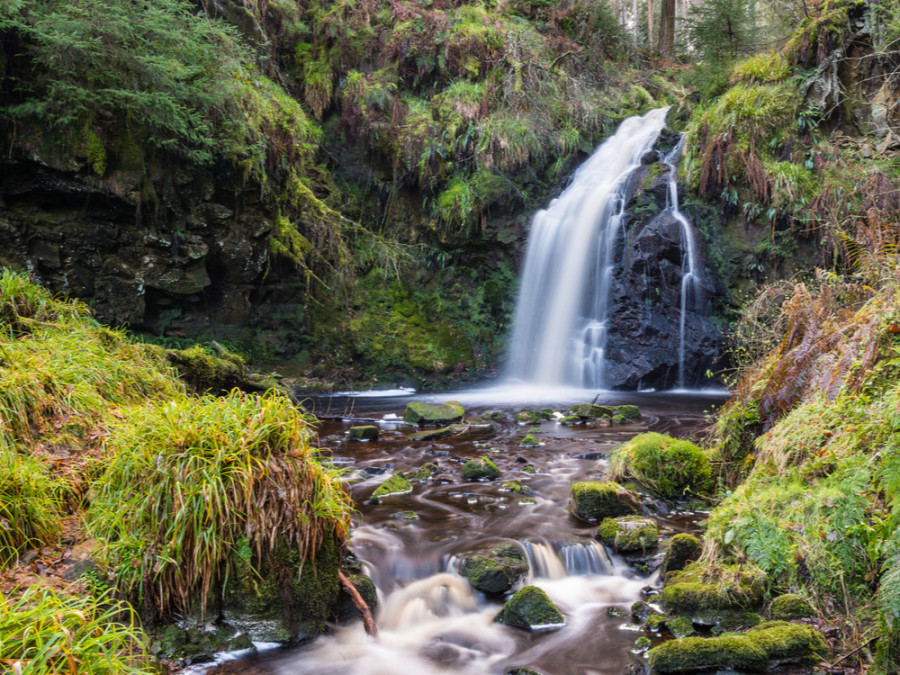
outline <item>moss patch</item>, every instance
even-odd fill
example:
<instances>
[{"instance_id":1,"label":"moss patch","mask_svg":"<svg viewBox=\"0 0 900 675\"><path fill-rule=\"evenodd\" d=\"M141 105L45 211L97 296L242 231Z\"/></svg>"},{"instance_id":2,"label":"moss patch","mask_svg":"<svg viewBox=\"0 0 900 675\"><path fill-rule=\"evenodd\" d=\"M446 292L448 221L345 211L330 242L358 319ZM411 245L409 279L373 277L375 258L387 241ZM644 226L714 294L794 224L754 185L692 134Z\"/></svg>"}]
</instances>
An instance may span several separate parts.
<instances>
[{"instance_id":1,"label":"moss patch","mask_svg":"<svg viewBox=\"0 0 900 675\"><path fill-rule=\"evenodd\" d=\"M608 518L603 520L598 531L598 537L617 552L624 553L643 552L656 547L658 538L658 527L655 520L639 516L629 516L620 518Z\"/></svg>"},{"instance_id":2,"label":"moss patch","mask_svg":"<svg viewBox=\"0 0 900 675\"><path fill-rule=\"evenodd\" d=\"M709 462L701 449L689 442L653 432L637 435L611 454L610 476L615 479L631 477L665 498L673 499L683 497L687 494L705 494L711 486L711 470Z\"/></svg>"},{"instance_id":3,"label":"moss patch","mask_svg":"<svg viewBox=\"0 0 900 675\"><path fill-rule=\"evenodd\" d=\"M500 471L494 462L488 458L483 456L481 458L473 459L466 462L463 467L462 472L462 478L466 481L475 481L494 480L500 477Z\"/></svg>"},{"instance_id":4,"label":"moss patch","mask_svg":"<svg viewBox=\"0 0 900 675\"><path fill-rule=\"evenodd\" d=\"M786 594L778 597L773 600L771 608L771 615L773 619L785 621L815 616L816 612L807 600L800 595L792 594Z\"/></svg>"},{"instance_id":5,"label":"moss patch","mask_svg":"<svg viewBox=\"0 0 900 675\"><path fill-rule=\"evenodd\" d=\"M416 425L425 426L445 426L459 422L465 414L464 408L457 402L451 401L443 404L432 404L412 402L407 405L403 418L405 422Z\"/></svg>"},{"instance_id":6,"label":"moss patch","mask_svg":"<svg viewBox=\"0 0 900 675\"><path fill-rule=\"evenodd\" d=\"M636 514L639 510L639 501L635 495L613 482L588 482L574 483L571 488L571 495L572 501L571 512L577 517L590 522L597 522L605 518Z\"/></svg>"},{"instance_id":7,"label":"moss patch","mask_svg":"<svg viewBox=\"0 0 900 675\"><path fill-rule=\"evenodd\" d=\"M544 591L534 586L528 586L516 592L495 617L494 622L503 624L531 631L542 631L562 628L565 624L565 618L549 598Z\"/></svg>"},{"instance_id":8,"label":"moss patch","mask_svg":"<svg viewBox=\"0 0 900 675\"><path fill-rule=\"evenodd\" d=\"M688 564L683 570L672 575L663 590L662 599L665 604L676 612L690 615L699 612L714 610L749 608L759 606L762 602L766 579L764 574L747 566L736 566L722 565L716 569L717 575L704 578L704 568L697 562Z\"/></svg>"},{"instance_id":9,"label":"moss patch","mask_svg":"<svg viewBox=\"0 0 900 675\"><path fill-rule=\"evenodd\" d=\"M500 594L506 592L528 572L529 567L518 547L511 545L494 548L485 554L474 554L466 557L460 567L460 574L467 579L476 590L486 594Z\"/></svg>"},{"instance_id":10,"label":"moss patch","mask_svg":"<svg viewBox=\"0 0 900 675\"><path fill-rule=\"evenodd\" d=\"M413 484L400 473L396 473L391 476L374 491L371 496L370 501L376 502L381 499L386 497L411 493L413 490Z\"/></svg>"}]
</instances>

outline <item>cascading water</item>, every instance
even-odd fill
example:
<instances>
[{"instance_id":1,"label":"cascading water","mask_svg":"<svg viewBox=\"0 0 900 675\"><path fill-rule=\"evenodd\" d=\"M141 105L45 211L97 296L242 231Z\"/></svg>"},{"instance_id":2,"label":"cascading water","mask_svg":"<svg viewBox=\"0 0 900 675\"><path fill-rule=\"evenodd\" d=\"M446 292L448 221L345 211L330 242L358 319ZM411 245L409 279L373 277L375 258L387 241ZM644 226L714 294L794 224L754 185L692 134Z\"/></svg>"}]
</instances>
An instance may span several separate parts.
<instances>
[{"instance_id":1,"label":"cascading water","mask_svg":"<svg viewBox=\"0 0 900 675\"><path fill-rule=\"evenodd\" d=\"M576 173L570 186L546 209L535 215L527 249L510 348L509 374L512 378L546 384L561 384L592 388L604 386L603 353L606 342L608 298L616 243L624 210L626 177L640 165L641 157L650 150L664 127L667 109L657 109L644 116L626 119L614 135L606 141Z\"/></svg>"},{"instance_id":2,"label":"cascading water","mask_svg":"<svg viewBox=\"0 0 900 675\"><path fill-rule=\"evenodd\" d=\"M603 144L574 175L571 185L548 208L535 214L526 254L509 353L508 375L511 379L547 385L565 385L595 389L621 384L617 372L606 372L609 362L607 347L613 334L622 336L615 327L619 315L614 312L611 292L620 285L616 264L622 253L626 204L634 191L630 178L647 160L646 154L652 150L665 126L667 108L625 120L614 135ZM658 155L668 170L666 214L680 225L682 247L680 313L678 333L678 387L685 385L685 346L687 313L698 306L700 283L697 249L689 221L679 210L675 167L682 142L666 156ZM674 330L669 351L674 367Z\"/></svg>"},{"instance_id":3,"label":"cascading water","mask_svg":"<svg viewBox=\"0 0 900 675\"><path fill-rule=\"evenodd\" d=\"M686 315L692 302L695 307L699 300L701 286L696 255L696 248L693 235L693 229L688 219L679 209L677 178L677 171L676 167L684 141L683 134L675 146L663 161L669 169L667 200L667 207L681 226L683 251L682 260L682 277L680 301L679 344L679 354L678 385L682 390L685 385L684 363Z\"/></svg>"}]
</instances>

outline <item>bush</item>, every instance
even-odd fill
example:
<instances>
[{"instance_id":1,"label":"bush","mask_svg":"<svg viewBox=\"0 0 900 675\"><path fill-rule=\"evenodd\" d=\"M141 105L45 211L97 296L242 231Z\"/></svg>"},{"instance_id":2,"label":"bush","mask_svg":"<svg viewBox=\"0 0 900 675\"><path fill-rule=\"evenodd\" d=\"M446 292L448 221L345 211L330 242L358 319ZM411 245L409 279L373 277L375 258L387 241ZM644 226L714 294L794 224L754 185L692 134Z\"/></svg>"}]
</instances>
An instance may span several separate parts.
<instances>
[{"instance_id":1,"label":"bush","mask_svg":"<svg viewBox=\"0 0 900 675\"><path fill-rule=\"evenodd\" d=\"M109 466L94 487L88 521L90 533L103 541L102 555L113 567L117 589L163 612L189 610L198 598L203 609L213 585L225 579L232 556L247 557L254 553L263 562L281 545L298 551L300 562L313 557L327 538L345 539L349 527L350 501L334 471L321 465L309 443L312 434L308 419L283 396L247 396L235 391L225 398L177 398L164 405L151 405L134 412L116 428L107 446Z\"/></svg>"}]
</instances>

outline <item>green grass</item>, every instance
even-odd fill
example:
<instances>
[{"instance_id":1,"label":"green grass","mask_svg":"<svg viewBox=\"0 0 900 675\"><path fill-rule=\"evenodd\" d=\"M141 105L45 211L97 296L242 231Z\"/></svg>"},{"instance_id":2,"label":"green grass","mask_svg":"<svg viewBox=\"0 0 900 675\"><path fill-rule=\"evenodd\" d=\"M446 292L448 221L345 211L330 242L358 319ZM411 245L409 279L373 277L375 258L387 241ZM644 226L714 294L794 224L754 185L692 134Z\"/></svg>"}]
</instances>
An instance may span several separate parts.
<instances>
[{"instance_id":1,"label":"green grass","mask_svg":"<svg viewBox=\"0 0 900 675\"><path fill-rule=\"evenodd\" d=\"M158 671L149 664L144 645L145 639L130 607L103 597L97 602L89 598L77 598L36 584L28 588L20 595L6 596L0 591L0 660L5 672L20 673L24 675L55 675L65 673L70 675L149 675Z\"/></svg>"},{"instance_id":2,"label":"green grass","mask_svg":"<svg viewBox=\"0 0 900 675\"><path fill-rule=\"evenodd\" d=\"M114 429L106 446L109 467L94 485L88 517L89 532L103 541L103 556L114 568L118 590L127 596L149 602L161 612L189 610L197 600L204 609L213 585L226 579L230 557L252 551L263 561L283 542L299 551L301 561L313 556L328 536L347 537L351 504L334 471L321 465L311 444L310 419L296 409L287 398L276 395L250 396L235 392L224 398L176 398L164 405L151 405L130 411L128 418Z\"/></svg>"},{"instance_id":3,"label":"green grass","mask_svg":"<svg viewBox=\"0 0 900 675\"><path fill-rule=\"evenodd\" d=\"M17 556L23 549L51 543L60 529L60 507L58 496L59 485L48 474L47 468L39 461L5 448L0 448L0 570L16 561Z\"/></svg>"}]
</instances>

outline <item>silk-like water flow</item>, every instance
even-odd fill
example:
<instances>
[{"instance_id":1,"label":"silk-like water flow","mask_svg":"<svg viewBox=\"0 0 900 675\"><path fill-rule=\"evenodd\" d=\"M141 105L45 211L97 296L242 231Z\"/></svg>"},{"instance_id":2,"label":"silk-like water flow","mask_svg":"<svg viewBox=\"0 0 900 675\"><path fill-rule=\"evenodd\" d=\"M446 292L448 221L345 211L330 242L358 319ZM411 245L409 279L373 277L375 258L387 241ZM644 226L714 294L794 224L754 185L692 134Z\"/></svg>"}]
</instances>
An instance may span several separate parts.
<instances>
[{"instance_id":1,"label":"silk-like water flow","mask_svg":"<svg viewBox=\"0 0 900 675\"><path fill-rule=\"evenodd\" d=\"M639 424L608 426L563 426L552 420L541 423L540 447L523 449L519 444L527 428L515 423L513 415L523 406L562 409L595 396L584 391L575 398L555 398L535 392L531 400L517 399L515 405L499 402L497 389L416 400L461 399L470 415L500 409L504 415L489 426L431 442L411 441L406 437L413 429L397 421L410 397L318 400L316 414L344 418L322 424L320 442L348 472L349 486L360 513L349 545L379 590L378 639L367 636L360 621L337 625L308 645L274 651L216 667L215 673L350 675L427 674L500 675L513 666L527 666L547 675L620 674L635 657L630 650L640 634L623 619L607 615L610 606L627 612L651 580L608 551L595 537L596 527L567 514L571 483L604 478L609 450L637 433L650 429L685 437L703 425L705 412L723 399L716 396L656 394L604 395L597 402L636 403L645 415ZM457 570L464 554L508 542L516 543L529 562L530 572L518 585L532 584L544 589L565 615L567 625L559 630L531 633L493 623L504 598L489 598L473 590ZM428 462L438 464L438 475L409 494L386 498L382 504L368 504L370 493L393 472L414 470ZM501 468L501 479L491 482L463 482L460 471L465 459L487 455ZM346 430L363 420L379 420L380 440L368 443L347 441ZM697 529L698 514L674 513L657 517L664 533ZM518 481L527 491L519 494L501 487L504 481Z\"/></svg>"}]
</instances>

